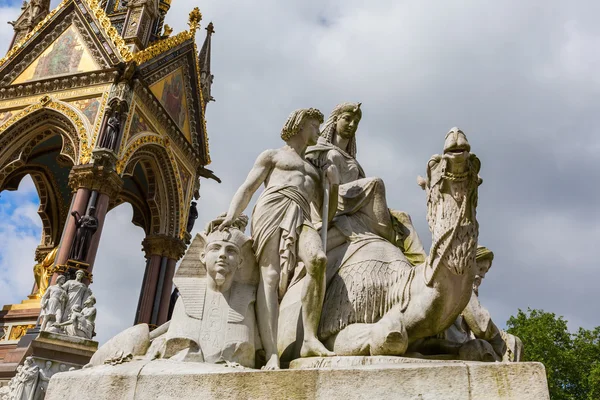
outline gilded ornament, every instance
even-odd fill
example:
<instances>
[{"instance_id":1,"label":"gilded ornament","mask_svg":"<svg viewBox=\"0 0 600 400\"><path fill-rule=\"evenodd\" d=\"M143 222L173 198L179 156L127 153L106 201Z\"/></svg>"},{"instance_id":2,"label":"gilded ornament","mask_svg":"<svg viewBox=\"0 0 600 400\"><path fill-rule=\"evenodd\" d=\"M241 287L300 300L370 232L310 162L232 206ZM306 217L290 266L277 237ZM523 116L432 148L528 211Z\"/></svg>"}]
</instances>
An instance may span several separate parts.
<instances>
[{"instance_id":1,"label":"gilded ornament","mask_svg":"<svg viewBox=\"0 0 600 400\"><path fill-rule=\"evenodd\" d=\"M192 38L192 34L188 31L184 31L177 34L177 35L160 40L145 49L134 54L131 59L135 60L138 64L144 63L166 52Z\"/></svg>"},{"instance_id":2,"label":"gilded ornament","mask_svg":"<svg viewBox=\"0 0 600 400\"><path fill-rule=\"evenodd\" d=\"M200 22L202 18L202 14L200 12L198 7L196 7L190 12L189 17L189 19L188 24L190 28L190 33L193 34L198 30L200 26Z\"/></svg>"},{"instance_id":3,"label":"gilded ornament","mask_svg":"<svg viewBox=\"0 0 600 400\"><path fill-rule=\"evenodd\" d=\"M25 335L28 329L31 329L35 327L35 325L16 325L12 327L9 338L10 341L18 340Z\"/></svg>"},{"instance_id":4,"label":"gilded ornament","mask_svg":"<svg viewBox=\"0 0 600 400\"><path fill-rule=\"evenodd\" d=\"M126 45L125 42L116 29L115 29L98 0L87 0L87 3L96 19L98 20L100 26L102 26L123 60L127 62L133 59L133 55Z\"/></svg>"},{"instance_id":5,"label":"gilded ornament","mask_svg":"<svg viewBox=\"0 0 600 400\"><path fill-rule=\"evenodd\" d=\"M41 263L36 264L34 267L34 276L37 287L37 291L35 294L36 298L41 298L44 294L48 287L49 279L51 275L50 271L54 263L57 253L58 247L55 247L44 259Z\"/></svg>"}]
</instances>

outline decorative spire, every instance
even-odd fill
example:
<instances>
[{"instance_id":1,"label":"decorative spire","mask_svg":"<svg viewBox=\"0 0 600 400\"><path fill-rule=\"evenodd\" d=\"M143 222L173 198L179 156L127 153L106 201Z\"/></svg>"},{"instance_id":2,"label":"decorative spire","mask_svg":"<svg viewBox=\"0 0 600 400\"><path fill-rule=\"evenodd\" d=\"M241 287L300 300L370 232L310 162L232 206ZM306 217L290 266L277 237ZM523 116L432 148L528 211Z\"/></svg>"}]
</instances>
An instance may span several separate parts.
<instances>
[{"instance_id":1,"label":"decorative spire","mask_svg":"<svg viewBox=\"0 0 600 400\"><path fill-rule=\"evenodd\" d=\"M188 24L190 28L190 33L195 33L200 26L200 22L202 18L202 14L200 12L198 7L196 7L190 12L189 17L189 19Z\"/></svg>"},{"instance_id":2,"label":"decorative spire","mask_svg":"<svg viewBox=\"0 0 600 400\"><path fill-rule=\"evenodd\" d=\"M28 1L24 1L21 8L22 12L16 21L8 22L12 25L15 32L11 43L9 49L11 48L30 32L37 24L47 16L50 10L50 0L32 0Z\"/></svg>"},{"instance_id":3,"label":"decorative spire","mask_svg":"<svg viewBox=\"0 0 600 400\"><path fill-rule=\"evenodd\" d=\"M207 34L199 55L200 77L205 109L208 102L216 100L211 96L211 88L214 76L211 73L211 40L212 36L215 32L213 23L211 21L206 28Z\"/></svg>"}]
</instances>

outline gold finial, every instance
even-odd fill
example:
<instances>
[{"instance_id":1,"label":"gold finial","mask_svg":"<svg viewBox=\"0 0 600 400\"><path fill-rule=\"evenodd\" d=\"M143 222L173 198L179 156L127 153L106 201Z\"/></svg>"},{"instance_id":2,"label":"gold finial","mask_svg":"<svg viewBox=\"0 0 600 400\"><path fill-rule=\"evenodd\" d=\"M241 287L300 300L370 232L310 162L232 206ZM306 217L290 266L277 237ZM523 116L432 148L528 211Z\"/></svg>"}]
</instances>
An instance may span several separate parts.
<instances>
[{"instance_id":1,"label":"gold finial","mask_svg":"<svg viewBox=\"0 0 600 400\"><path fill-rule=\"evenodd\" d=\"M165 24L164 27L163 37L168 37L172 34L173 30L168 24Z\"/></svg>"},{"instance_id":2,"label":"gold finial","mask_svg":"<svg viewBox=\"0 0 600 400\"><path fill-rule=\"evenodd\" d=\"M189 16L189 20L188 24L190 28L190 33L195 33L197 29L199 29L200 25L200 22L202 18L202 14L200 12L198 7L196 7L190 12Z\"/></svg>"}]
</instances>

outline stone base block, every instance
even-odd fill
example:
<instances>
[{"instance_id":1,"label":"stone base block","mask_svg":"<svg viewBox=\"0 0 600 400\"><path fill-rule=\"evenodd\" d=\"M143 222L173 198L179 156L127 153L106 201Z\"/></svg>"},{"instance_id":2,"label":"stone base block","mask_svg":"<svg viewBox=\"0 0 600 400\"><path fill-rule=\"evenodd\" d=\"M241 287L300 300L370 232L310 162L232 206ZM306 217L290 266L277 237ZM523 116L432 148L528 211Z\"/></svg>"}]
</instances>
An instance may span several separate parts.
<instances>
[{"instance_id":1,"label":"stone base block","mask_svg":"<svg viewBox=\"0 0 600 400\"><path fill-rule=\"evenodd\" d=\"M545 370L542 364L536 363L414 362L381 364L369 362L349 367L335 367L263 371L242 369L198 363L185 363L168 360L136 361L114 366L107 365L53 375L45 400L128 399L340 399L349 400L370 398L374 399L467 400L540 400L549 399Z\"/></svg>"}]
</instances>

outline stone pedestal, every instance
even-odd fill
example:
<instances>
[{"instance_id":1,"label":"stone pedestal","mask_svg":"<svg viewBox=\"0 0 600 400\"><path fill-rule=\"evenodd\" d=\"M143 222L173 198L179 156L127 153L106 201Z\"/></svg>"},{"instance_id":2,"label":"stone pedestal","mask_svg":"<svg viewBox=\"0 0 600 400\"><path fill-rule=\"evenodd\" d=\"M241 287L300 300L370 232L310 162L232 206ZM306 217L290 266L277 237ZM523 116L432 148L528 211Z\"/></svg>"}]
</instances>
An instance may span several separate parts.
<instances>
[{"instance_id":1,"label":"stone pedestal","mask_svg":"<svg viewBox=\"0 0 600 400\"><path fill-rule=\"evenodd\" d=\"M46 332L40 332L37 338L31 342L31 351L28 355L40 358L47 359L66 364L70 367L80 368L87 363L98 348L98 342L81 338Z\"/></svg>"},{"instance_id":2,"label":"stone pedestal","mask_svg":"<svg viewBox=\"0 0 600 400\"><path fill-rule=\"evenodd\" d=\"M550 399L543 365L538 363L419 362L393 362L390 357L383 357L378 360L367 360L363 357L356 357L348 363L357 365L336 368L334 364L347 363L336 358L326 368L309 368L311 361L326 366L325 359L303 360L299 368L308 368L273 371L248 370L200 363L182 363L169 360L135 361L114 366L107 365L70 372L57 374L51 379L46 400L125 399L298 399L340 399L349 400L370 398L374 399L467 400L539 400Z\"/></svg>"},{"instance_id":3,"label":"stone pedestal","mask_svg":"<svg viewBox=\"0 0 600 400\"><path fill-rule=\"evenodd\" d=\"M67 370L73 368L78 369L89 362L90 358L98 348L98 343L94 341L80 338L46 332L41 332L37 329L31 329L20 339L17 349L13 350L9 355L0 366L0 381L6 383L15 375L17 367L23 364L23 360L30 355L41 368L46 361L51 361L59 367L62 363Z\"/></svg>"}]
</instances>

